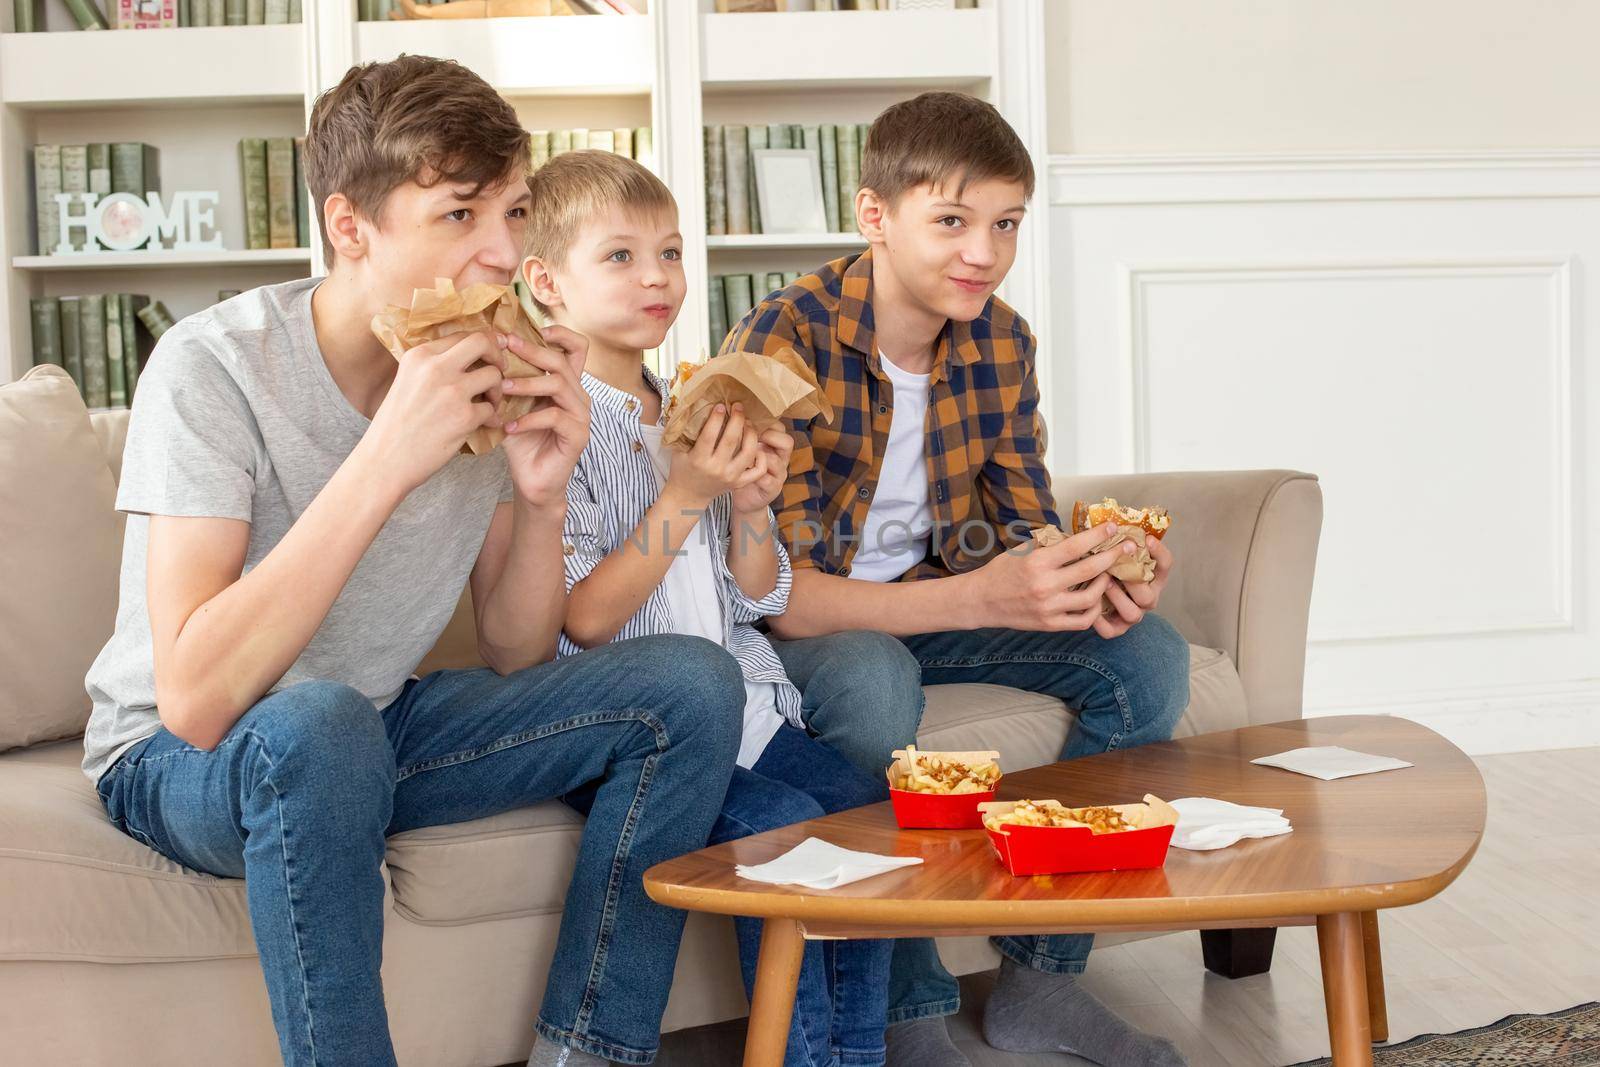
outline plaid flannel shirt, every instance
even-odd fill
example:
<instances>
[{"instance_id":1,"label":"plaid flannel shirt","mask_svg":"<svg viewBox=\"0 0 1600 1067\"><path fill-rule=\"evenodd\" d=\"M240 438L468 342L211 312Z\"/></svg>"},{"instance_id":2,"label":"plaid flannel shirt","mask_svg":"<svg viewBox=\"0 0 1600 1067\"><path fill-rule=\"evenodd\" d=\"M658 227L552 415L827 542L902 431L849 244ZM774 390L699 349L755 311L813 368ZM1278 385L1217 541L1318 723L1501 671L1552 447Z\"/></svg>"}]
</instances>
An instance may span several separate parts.
<instances>
[{"instance_id":1,"label":"plaid flannel shirt","mask_svg":"<svg viewBox=\"0 0 1600 1067\"><path fill-rule=\"evenodd\" d=\"M892 386L882 366L874 336L871 250L828 264L759 302L725 338L721 352L752 351L770 354L790 346L812 367L834 411L833 421L790 422L795 445L787 481L775 511L793 566L848 576L879 476L892 418ZM934 524L928 557L903 575L902 581L971 571L1042 524L1059 524L1036 425L1039 393L1035 368L1036 341L1023 318L996 297L973 322L948 321L935 343L926 426L926 462Z\"/></svg>"}]
</instances>

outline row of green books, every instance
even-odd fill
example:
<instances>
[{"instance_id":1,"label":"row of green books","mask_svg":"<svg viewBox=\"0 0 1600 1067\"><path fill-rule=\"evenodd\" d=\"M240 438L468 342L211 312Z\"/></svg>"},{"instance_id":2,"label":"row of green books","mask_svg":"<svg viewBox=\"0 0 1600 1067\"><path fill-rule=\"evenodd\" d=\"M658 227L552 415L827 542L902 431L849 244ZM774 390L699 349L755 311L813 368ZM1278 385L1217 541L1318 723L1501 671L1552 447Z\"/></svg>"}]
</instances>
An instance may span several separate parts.
<instances>
[{"instance_id":1,"label":"row of green books","mask_svg":"<svg viewBox=\"0 0 1600 1067\"><path fill-rule=\"evenodd\" d=\"M287 24L303 22L303 0L106 0L104 10L96 0L61 0L80 30L133 29ZM14 0L14 23L16 32L38 32L46 29L42 0Z\"/></svg>"},{"instance_id":2,"label":"row of green books","mask_svg":"<svg viewBox=\"0 0 1600 1067\"><path fill-rule=\"evenodd\" d=\"M764 298L794 282L801 276L801 271L789 272L770 272L762 274L738 274L712 275L709 279L708 292L710 351L715 354L727 334L755 304L757 296Z\"/></svg>"},{"instance_id":3,"label":"row of green books","mask_svg":"<svg viewBox=\"0 0 1600 1067\"><path fill-rule=\"evenodd\" d=\"M40 255L53 254L59 242L60 211L55 194L92 192L103 196L124 191L144 198L152 191L160 191L159 150L148 144L130 142L126 143L75 145L38 144L31 148L37 248ZM82 228L71 231L70 246L81 251L86 238Z\"/></svg>"},{"instance_id":4,"label":"row of green books","mask_svg":"<svg viewBox=\"0 0 1600 1067\"><path fill-rule=\"evenodd\" d=\"M251 249L310 247L311 235L308 196L304 183L302 160L305 137L243 138L239 145L245 212L246 248Z\"/></svg>"},{"instance_id":5,"label":"row of green books","mask_svg":"<svg viewBox=\"0 0 1600 1067\"><path fill-rule=\"evenodd\" d=\"M853 202L859 184L861 156L869 124L771 124L767 125L708 125L704 129L708 234L762 234L756 178L750 154L753 150L772 148L809 150L814 154L822 192L826 233L853 232L855 228Z\"/></svg>"},{"instance_id":6,"label":"row of green books","mask_svg":"<svg viewBox=\"0 0 1600 1067\"><path fill-rule=\"evenodd\" d=\"M89 408L127 407L131 402L138 377L155 339L172 321L160 302L152 304L147 296L131 294L95 294L91 295L36 298L30 300L34 365L49 363L63 367L73 377Z\"/></svg>"},{"instance_id":7,"label":"row of green books","mask_svg":"<svg viewBox=\"0 0 1600 1067\"><path fill-rule=\"evenodd\" d=\"M532 165L537 168L554 156L571 150L590 149L609 151L631 158L652 169L655 161L652 127L639 128L538 130L530 131L532 146Z\"/></svg>"}]
</instances>

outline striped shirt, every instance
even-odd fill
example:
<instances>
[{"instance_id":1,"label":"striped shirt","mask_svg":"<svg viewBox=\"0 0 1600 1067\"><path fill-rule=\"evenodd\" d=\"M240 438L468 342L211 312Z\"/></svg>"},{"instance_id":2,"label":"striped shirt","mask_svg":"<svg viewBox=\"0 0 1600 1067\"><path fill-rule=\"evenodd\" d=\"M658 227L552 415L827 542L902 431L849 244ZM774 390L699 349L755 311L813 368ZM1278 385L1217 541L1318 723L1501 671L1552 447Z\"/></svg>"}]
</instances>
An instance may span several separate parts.
<instances>
[{"instance_id":1,"label":"striped shirt","mask_svg":"<svg viewBox=\"0 0 1600 1067\"><path fill-rule=\"evenodd\" d=\"M831 262L758 303L729 333L720 350L774 353L792 347L813 370L834 411L833 421L790 422L795 442L788 479L778 503L777 522L795 566L848 577L881 472L893 414L893 391L874 338L872 250ZM972 322L948 321L936 340L925 423L928 494L935 520L928 557L902 575L903 581L973 570L1006 547L1027 540L1031 528L1058 522L1038 424L1039 389L1035 370L1036 342L1024 319L998 298L993 298Z\"/></svg>"},{"instance_id":2,"label":"striped shirt","mask_svg":"<svg viewBox=\"0 0 1600 1067\"><path fill-rule=\"evenodd\" d=\"M605 557L635 538L635 546L658 551L647 539L662 532L647 530L635 537L647 511L659 496L658 476L641 434L640 404L636 398L584 372L581 382L592 399L590 439L569 480L563 544L567 591L590 574ZM773 683L779 714L802 729L801 694L790 681L769 641L753 624L759 619L786 611L792 578L789 560L772 524L767 531L777 553L778 575L774 590L755 600L742 591L727 564L732 506L729 493L714 498L708 510L710 527L719 536L711 554L719 580L717 594L724 625L723 645L733 655L747 681ZM612 640L677 632L664 585L659 585ZM644 377L661 394L663 414L669 399L667 383L643 366ZM559 639L559 654L570 655L583 651L563 633ZM707 524L697 525L695 537Z\"/></svg>"}]
</instances>

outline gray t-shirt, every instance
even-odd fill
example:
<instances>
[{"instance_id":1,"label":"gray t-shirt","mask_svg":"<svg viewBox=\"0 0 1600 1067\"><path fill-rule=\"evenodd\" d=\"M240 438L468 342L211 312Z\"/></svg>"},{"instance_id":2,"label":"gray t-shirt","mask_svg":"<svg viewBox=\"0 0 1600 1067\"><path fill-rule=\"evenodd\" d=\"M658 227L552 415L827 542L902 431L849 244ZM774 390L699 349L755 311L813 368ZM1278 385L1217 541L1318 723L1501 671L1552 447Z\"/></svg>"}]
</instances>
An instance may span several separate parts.
<instances>
[{"instance_id":1,"label":"gray t-shirt","mask_svg":"<svg viewBox=\"0 0 1600 1067\"><path fill-rule=\"evenodd\" d=\"M139 382L126 442L117 508L127 514L115 632L85 676L93 707L85 738L84 771L95 781L126 749L159 729L145 584L149 515L235 518L251 523L244 572L259 564L317 496L371 425L340 392L319 351L311 316L311 296L320 279L308 279L255 289L180 321L163 336ZM512 489L503 449L484 456L459 455L403 501L370 546L309 644L271 691L312 679L336 680L358 689L380 709L393 701L449 621L482 545L497 502L511 499Z\"/></svg>"}]
</instances>

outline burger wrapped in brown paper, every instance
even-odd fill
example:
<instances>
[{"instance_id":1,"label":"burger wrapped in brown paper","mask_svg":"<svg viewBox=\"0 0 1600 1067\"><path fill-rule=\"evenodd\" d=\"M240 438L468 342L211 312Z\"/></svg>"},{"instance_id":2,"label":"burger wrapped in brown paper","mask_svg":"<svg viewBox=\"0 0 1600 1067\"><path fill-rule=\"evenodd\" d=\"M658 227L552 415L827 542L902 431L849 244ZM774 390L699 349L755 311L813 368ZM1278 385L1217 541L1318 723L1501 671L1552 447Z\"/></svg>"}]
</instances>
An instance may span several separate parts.
<instances>
[{"instance_id":1,"label":"burger wrapped in brown paper","mask_svg":"<svg viewBox=\"0 0 1600 1067\"><path fill-rule=\"evenodd\" d=\"M372 319L371 328L381 343L398 360L408 350L435 339L460 333L487 330L518 336L529 343L543 346L545 342L538 328L528 317L510 287L479 282L458 292L449 278L439 278L434 289L415 289L410 308L391 305ZM482 455L498 447L507 434L498 427L483 426L469 435L461 450L465 454ZM541 397L502 397L496 411L502 425L528 414ZM546 373L506 349L506 378L537 377Z\"/></svg>"},{"instance_id":2,"label":"burger wrapped in brown paper","mask_svg":"<svg viewBox=\"0 0 1600 1067\"><path fill-rule=\"evenodd\" d=\"M793 349L786 347L771 355L741 351L719 355L702 364L680 363L673 383L663 444L686 451L692 448L715 406L720 403L731 409L735 403L742 404L746 424L758 434L791 420L806 420L819 416L831 421L834 411L819 387L815 374Z\"/></svg>"},{"instance_id":3,"label":"burger wrapped in brown paper","mask_svg":"<svg viewBox=\"0 0 1600 1067\"><path fill-rule=\"evenodd\" d=\"M1072 535L1111 522L1117 522L1117 532L1090 550L1091 555L1118 548L1125 542L1133 542L1136 551L1110 567L1107 573L1123 582L1149 582L1155 578L1156 564L1146 545L1146 534L1162 539L1170 526L1170 517L1165 509L1160 507L1131 508L1119 505L1115 499L1107 497L1097 504L1075 501L1070 522ZM1059 543L1069 536L1052 523L1033 530L1033 538L1038 547L1047 547ZM1103 613L1108 614L1114 609L1108 597L1103 603Z\"/></svg>"}]
</instances>

